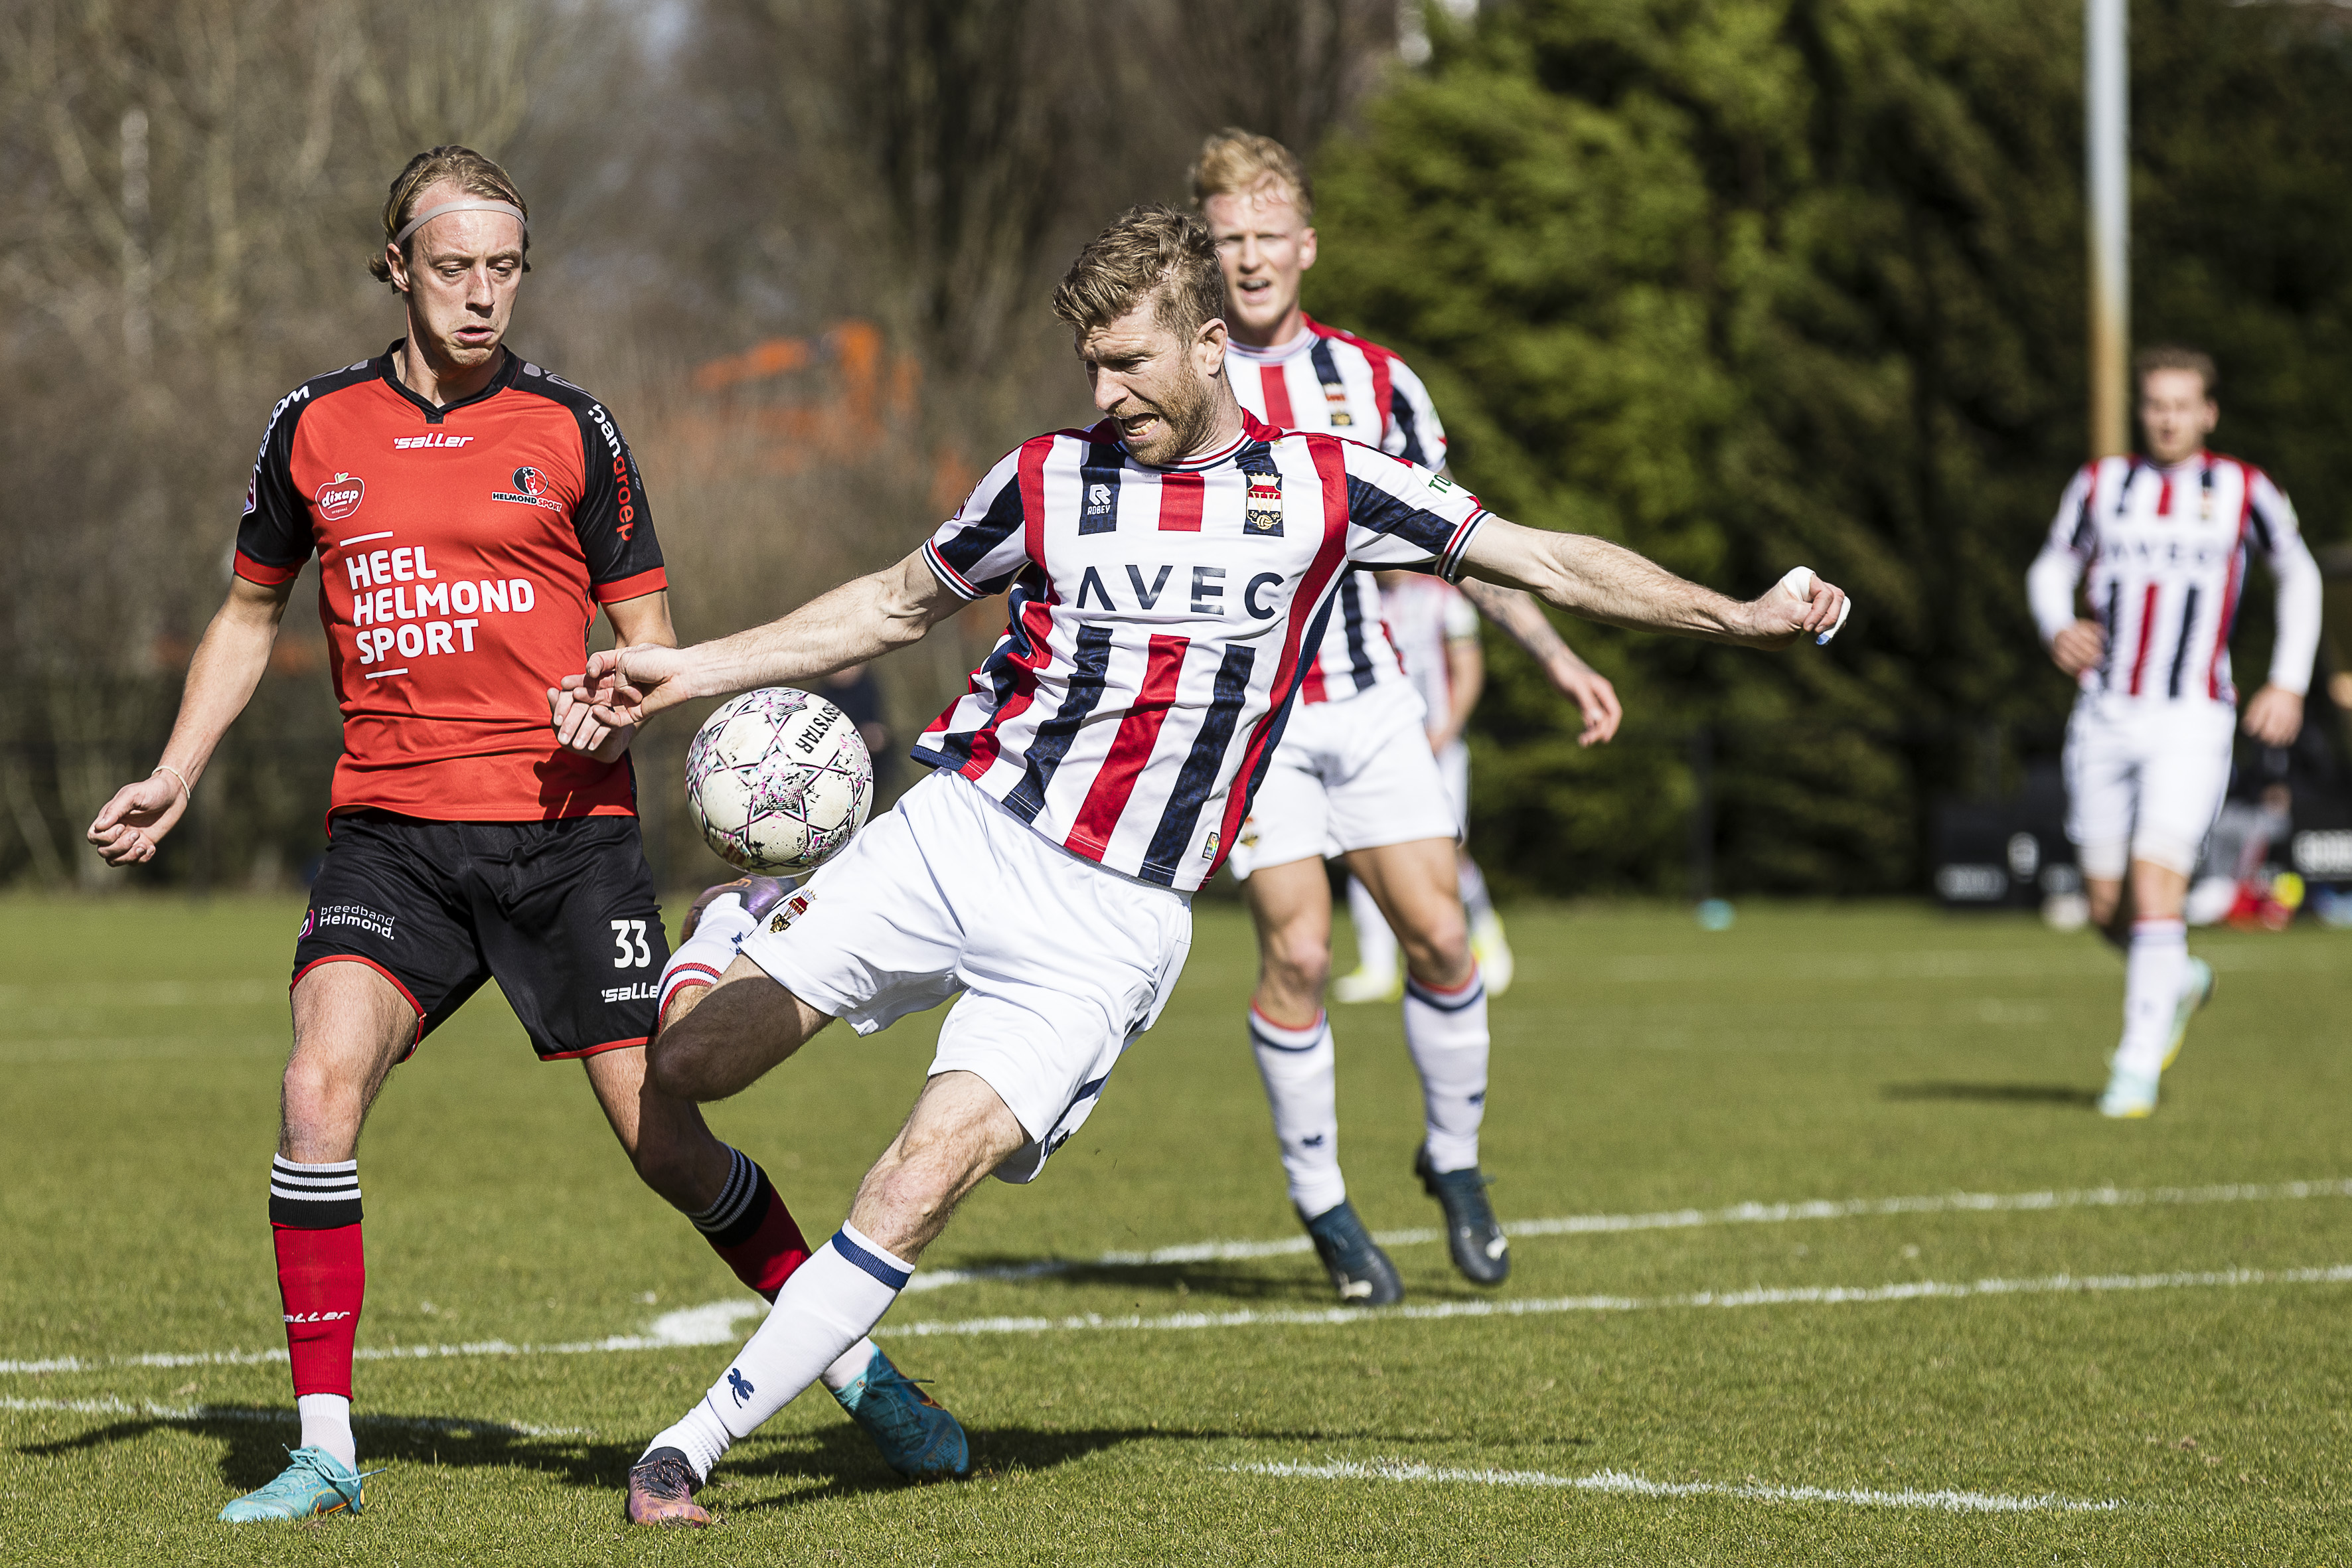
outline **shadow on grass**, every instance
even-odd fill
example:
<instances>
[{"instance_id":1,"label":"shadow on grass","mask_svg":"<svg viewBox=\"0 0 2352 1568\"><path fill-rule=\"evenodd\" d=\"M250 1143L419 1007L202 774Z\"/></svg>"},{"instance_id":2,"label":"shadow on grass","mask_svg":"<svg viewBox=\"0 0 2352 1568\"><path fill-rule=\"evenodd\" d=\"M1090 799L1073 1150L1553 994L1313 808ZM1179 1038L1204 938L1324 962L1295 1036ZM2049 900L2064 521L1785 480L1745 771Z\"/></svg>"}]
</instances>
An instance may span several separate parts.
<instances>
[{"instance_id":1,"label":"shadow on grass","mask_svg":"<svg viewBox=\"0 0 2352 1568\"><path fill-rule=\"evenodd\" d=\"M2045 1104L2084 1108L2096 1107L2100 1091L2070 1085L1984 1082L1926 1081L1883 1086L1882 1098L1892 1100L1931 1101L1971 1101L2009 1104Z\"/></svg>"},{"instance_id":2,"label":"shadow on grass","mask_svg":"<svg viewBox=\"0 0 2352 1568\"><path fill-rule=\"evenodd\" d=\"M400 1463L469 1468L510 1468L536 1472L567 1486L612 1491L617 1498L644 1444L610 1442L585 1433L532 1432L499 1423L459 1418L362 1415L355 1419L364 1468ZM712 1497L714 1506L753 1511L906 1487L908 1483L887 1467L864 1432L845 1422L820 1430L752 1441L730 1454L719 1480L801 1480L810 1483L774 1497L738 1504ZM27 1457L58 1457L136 1441L160 1430L197 1434L223 1443L220 1477L237 1494L260 1487L280 1472L299 1432L293 1411L258 1405L206 1405L188 1415L152 1415L122 1419L70 1438L21 1446L15 1451ZM1063 1430L1006 1425L968 1427L975 1475L1047 1470L1133 1442L1299 1441L1346 1437L1394 1442L1396 1435L1330 1431L1234 1431L1157 1426Z\"/></svg>"}]
</instances>

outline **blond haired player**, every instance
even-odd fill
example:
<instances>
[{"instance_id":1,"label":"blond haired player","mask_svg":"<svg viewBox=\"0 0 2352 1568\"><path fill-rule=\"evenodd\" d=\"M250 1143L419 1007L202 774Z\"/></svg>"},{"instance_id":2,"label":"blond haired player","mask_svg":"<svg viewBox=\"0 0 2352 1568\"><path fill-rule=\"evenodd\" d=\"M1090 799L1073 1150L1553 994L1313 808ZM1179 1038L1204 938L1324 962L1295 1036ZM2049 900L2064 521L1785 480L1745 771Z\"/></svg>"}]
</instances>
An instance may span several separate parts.
<instances>
[{"instance_id":1,"label":"blond haired player","mask_svg":"<svg viewBox=\"0 0 2352 1568\"><path fill-rule=\"evenodd\" d=\"M2095 922L2127 955L2123 1031L2098 1109L2109 1118L2147 1117L2157 1106L2159 1076L2180 1048L2190 1017L2212 993L2211 968L2188 954L2183 910L2188 881L2226 794L2238 719L2228 644L2240 603L2250 551L2264 557L2276 583L2276 634L2267 680L2245 706L2243 730L2267 745L2287 746L2298 735L2320 629L2321 579L2285 495L2257 468L2204 447L2219 418L2214 362L2198 350L2166 345L2143 351L2135 364L2146 453L2087 463L2066 489L2047 541L2026 577L2032 609L2053 661L2080 686L2065 743L2069 837L2075 845ZM2078 610L2077 589L2084 590L2091 614Z\"/></svg>"},{"instance_id":2,"label":"blond haired player","mask_svg":"<svg viewBox=\"0 0 2352 1568\"><path fill-rule=\"evenodd\" d=\"M1323 999L1330 965L1331 902L1324 859L1340 858L1404 951L1403 1032L1424 1092L1424 1133L1412 1164L1426 1191L1442 1205L1452 1261L1474 1283L1497 1285L1508 1273L1507 1243L1486 1198L1478 1153L1488 1068L1487 990L1470 942L1456 849L1461 823L1426 737L1434 723L1382 626L1380 587L1370 571L1348 573L1302 681L1300 699L1231 862L1258 931L1262 969L1248 1016L1249 1037L1268 1096L1290 1197L1343 1301L1370 1307L1399 1300L1402 1283L1350 1203L1338 1157L1336 1048ZM1242 407L1275 427L1328 432L1443 471L1446 437L1423 384L1394 353L1309 319L1300 307L1300 278L1318 259L1310 182L1293 154L1270 138L1230 129L1208 138L1192 172L1192 189L1215 239L1230 300L1228 376ZM1584 715L1586 745L1609 740L1622 716L1612 688L1569 650L1526 595L1470 583L1471 601L1522 642Z\"/></svg>"},{"instance_id":3,"label":"blond haired player","mask_svg":"<svg viewBox=\"0 0 2352 1568\"><path fill-rule=\"evenodd\" d=\"M369 1109L393 1069L494 977L542 1060L577 1060L641 1179L689 1218L746 1286L772 1298L809 1248L764 1171L710 1133L697 1107L647 1084L645 1047L663 1014L654 988L668 950L641 845L626 730L580 735L586 715L554 689L585 657L585 631L600 608L624 642L671 643L666 570L635 462L611 416L594 397L504 346L528 261L528 207L504 170L477 152L447 145L416 154L392 183L370 271L399 298L406 332L381 354L303 383L271 413L238 531L232 588L194 657L176 726L152 776L118 791L88 832L110 864L143 863L180 819L215 746L253 693L305 563L316 554L345 738L329 806L330 842L295 948L290 1052L267 1197L301 1442L278 1477L222 1510L226 1522L301 1520L363 1506L352 1411L354 1341L366 1286L357 1146ZM871 1349L829 1386L901 1474L960 1473L967 1447L955 1423Z\"/></svg>"},{"instance_id":4,"label":"blond haired player","mask_svg":"<svg viewBox=\"0 0 2352 1568\"><path fill-rule=\"evenodd\" d=\"M842 1228L785 1284L766 1321L696 1405L654 1440L629 1477L626 1517L642 1523L709 1524L693 1495L731 1444L764 1422L879 1321L964 1196L989 1175L1027 1183L1091 1113L1118 1061L1156 1019L1190 946L1190 899L1228 853L1299 689L1311 638L1351 564L1486 575L1591 618L1759 647L1833 629L1845 596L1823 582L1737 604L1600 540L1516 527L1431 470L1328 435L1276 430L1244 413L1226 379L1223 279L1207 229L1192 216L1157 206L1133 208L1082 250L1055 294L1103 420L1028 440L997 462L960 511L902 563L835 589L772 624L684 650L646 646L597 654L566 689L587 693L601 722L623 727L688 699L813 678L908 645L970 603L1006 595L1008 626L964 693L925 731L914 756L935 770L763 921L714 910L671 963L723 963L723 978L654 1042L652 1075L662 1090L701 1100L739 1093L841 1017L862 1037L953 998L928 1077L902 1129L866 1175Z\"/></svg>"}]
</instances>

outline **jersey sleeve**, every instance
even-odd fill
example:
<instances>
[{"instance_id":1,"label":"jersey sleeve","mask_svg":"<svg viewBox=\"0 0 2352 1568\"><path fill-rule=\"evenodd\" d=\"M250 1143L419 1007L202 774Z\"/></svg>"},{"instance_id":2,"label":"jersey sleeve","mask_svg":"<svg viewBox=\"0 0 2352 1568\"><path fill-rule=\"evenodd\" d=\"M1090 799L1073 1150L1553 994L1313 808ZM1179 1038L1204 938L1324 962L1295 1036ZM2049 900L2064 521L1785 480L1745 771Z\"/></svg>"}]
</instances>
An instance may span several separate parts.
<instances>
[{"instance_id":1,"label":"jersey sleeve","mask_svg":"<svg viewBox=\"0 0 2352 1568\"><path fill-rule=\"evenodd\" d=\"M2030 608L2045 644L2077 619L2074 592L2096 543L2096 529L2090 510L2095 468L2088 464L2079 470L2063 495L2044 545L2028 570L2026 582Z\"/></svg>"},{"instance_id":2,"label":"jersey sleeve","mask_svg":"<svg viewBox=\"0 0 2352 1568\"><path fill-rule=\"evenodd\" d=\"M291 480L290 463L295 429L309 401L307 384L278 403L265 431L249 483L238 531L233 566L236 575L267 587L293 582L316 547L308 508Z\"/></svg>"},{"instance_id":3,"label":"jersey sleeve","mask_svg":"<svg viewBox=\"0 0 2352 1568\"><path fill-rule=\"evenodd\" d=\"M1468 543L1487 514L1473 494L1432 471L1356 443L1340 441L1348 488L1348 558L1360 565L1430 572L1451 583L1459 577Z\"/></svg>"},{"instance_id":4,"label":"jersey sleeve","mask_svg":"<svg viewBox=\"0 0 2352 1568\"><path fill-rule=\"evenodd\" d=\"M1433 470L1444 468L1447 450L1446 437L1433 402L1422 380L1399 359L1389 360L1389 407L1382 411L1382 451Z\"/></svg>"},{"instance_id":5,"label":"jersey sleeve","mask_svg":"<svg viewBox=\"0 0 2352 1568\"><path fill-rule=\"evenodd\" d=\"M922 547L926 562L944 585L968 602L1006 591L1027 561L1026 516L1022 471L1033 443L1004 456L982 479L955 515L946 521Z\"/></svg>"},{"instance_id":6,"label":"jersey sleeve","mask_svg":"<svg viewBox=\"0 0 2352 1568\"><path fill-rule=\"evenodd\" d=\"M634 456L611 416L599 402L574 408L582 433L584 469L583 491L572 519L586 562L594 601L602 605L614 604L667 589L666 568Z\"/></svg>"},{"instance_id":7,"label":"jersey sleeve","mask_svg":"<svg viewBox=\"0 0 2352 1568\"><path fill-rule=\"evenodd\" d=\"M2320 635L2324 583L2317 564L2301 536L2296 513L2285 494L2260 469L2248 470L2248 528L2253 545L2263 552L2276 582L2276 626L2268 683L2300 695L2307 691Z\"/></svg>"}]
</instances>

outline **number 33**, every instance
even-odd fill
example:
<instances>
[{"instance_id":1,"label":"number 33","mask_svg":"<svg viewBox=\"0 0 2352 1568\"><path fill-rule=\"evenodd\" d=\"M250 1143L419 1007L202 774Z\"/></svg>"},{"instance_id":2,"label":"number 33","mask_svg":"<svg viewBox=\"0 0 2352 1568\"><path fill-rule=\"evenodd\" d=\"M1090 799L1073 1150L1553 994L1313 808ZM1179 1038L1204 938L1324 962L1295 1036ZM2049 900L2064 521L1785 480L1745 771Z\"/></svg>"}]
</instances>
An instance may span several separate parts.
<instances>
[{"instance_id":1,"label":"number 33","mask_svg":"<svg viewBox=\"0 0 2352 1568\"><path fill-rule=\"evenodd\" d=\"M642 920L631 921L615 920L610 922L618 952L613 967L620 968L650 964L652 955L646 936L647 922Z\"/></svg>"}]
</instances>

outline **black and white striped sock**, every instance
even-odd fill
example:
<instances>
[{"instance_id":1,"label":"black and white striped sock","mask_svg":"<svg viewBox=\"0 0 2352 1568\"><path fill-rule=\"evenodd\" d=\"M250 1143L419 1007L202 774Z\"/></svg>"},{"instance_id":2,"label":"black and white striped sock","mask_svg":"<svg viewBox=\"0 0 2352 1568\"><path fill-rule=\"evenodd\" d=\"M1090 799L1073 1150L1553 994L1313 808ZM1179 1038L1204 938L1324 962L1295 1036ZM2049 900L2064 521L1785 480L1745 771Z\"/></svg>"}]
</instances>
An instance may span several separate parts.
<instances>
[{"instance_id":1,"label":"black and white striped sock","mask_svg":"<svg viewBox=\"0 0 2352 1568\"><path fill-rule=\"evenodd\" d=\"M269 1192L269 1215L273 1224L299 1229L331 1229L362 1223L362 1197L355 1160L320 1163L298 1163L278 1155L272 1160Z\"/></svg>"},{"instance_id":2,"label":"black and white striped sock","mask_svg":"<svg viewBox=\"0 0 2352 1568\"><path fill-rule=\"evenodd\" d=\"M697 1229L720 1244L742 1239L732 1234L753 1215L754 1200L759 1196L761 1167L740 1151L730 1148L731 1163L730 1174L719 1198L704 1210L688 1216Z\"/></svg>"}]
</instances>

